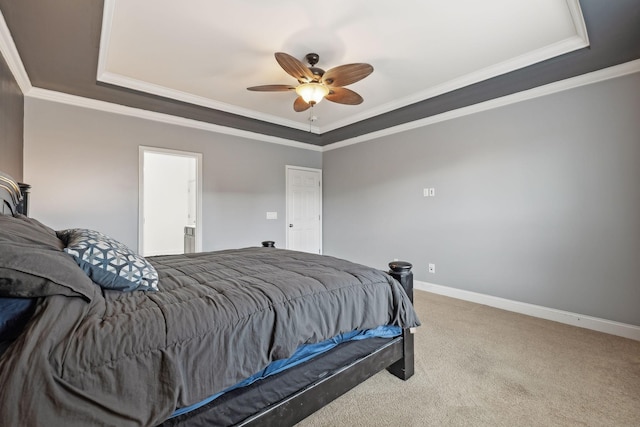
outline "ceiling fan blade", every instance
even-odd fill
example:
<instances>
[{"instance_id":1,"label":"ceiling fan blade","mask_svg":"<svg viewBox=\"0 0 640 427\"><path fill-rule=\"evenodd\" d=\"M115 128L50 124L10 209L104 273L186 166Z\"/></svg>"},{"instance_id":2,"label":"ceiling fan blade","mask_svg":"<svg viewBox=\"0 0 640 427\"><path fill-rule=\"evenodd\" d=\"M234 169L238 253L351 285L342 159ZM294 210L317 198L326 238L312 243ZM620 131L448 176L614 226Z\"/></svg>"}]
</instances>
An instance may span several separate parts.
<instances>
[{"instance_id":1,"label":"ceiling fan blade","mask_svg":"<svg viewBox=\"0 0 640 427\"><path fill-rule=\"evenodd\" d=\"M293 90L296 88L290 85L282 85L278 84L280 85L265 85L250 87L247 88L247 90L254 91L265 91L269 92L272 91L284 91Z\"/></svg>"},{"instance_id":2,"label":"ceiling fan blade","mask_svg":"<svg viewBox=\"0 0 640 427\"><path fill-rule=\"evenodd\" d=\"M300 82L309 82L313 80L314 76L310 69L305 66L302 62L288 54L281 52L276 52L275 57L277 61L284 70L290 75L295 78Z\"/></svg>"},{"instance_id":3,"label":"ceiling fan blade","mask_svg":"<svg viewBox=\"0 0 640 427\"><path fill-rule=\"evenodd\" d=\"M337 103L351 105L357 105L363 102L363 98L358 94L350 89L340 87L332 88L329 94L325 96L325 99Z\"/></svg>"},{"instance_id":4,"label":"ceiling fan blade","mask_svg":"<svg viewBox=\"0 0 640 427\"><path fill-rule=\"evenodd\" d=\"M294 102L294 103L293 107L296 112L301 112L306 110L310 108L309 104L305 102L301 96L298 96Z\"/></svg>"},{"instance_id":5,"label":"ceiling fan blade","mask_svg":"<svg viewBox=\"0 0 640 427\"><path fill-rule=\"evenodd\" d=\"M362 63L356 63L352 64L347 64L332 68L325 72L322 78L322 82L329 87L342 87L356 82L366 77L372 73L374 69L370 64Z\"/></svg>"}]
</instances>

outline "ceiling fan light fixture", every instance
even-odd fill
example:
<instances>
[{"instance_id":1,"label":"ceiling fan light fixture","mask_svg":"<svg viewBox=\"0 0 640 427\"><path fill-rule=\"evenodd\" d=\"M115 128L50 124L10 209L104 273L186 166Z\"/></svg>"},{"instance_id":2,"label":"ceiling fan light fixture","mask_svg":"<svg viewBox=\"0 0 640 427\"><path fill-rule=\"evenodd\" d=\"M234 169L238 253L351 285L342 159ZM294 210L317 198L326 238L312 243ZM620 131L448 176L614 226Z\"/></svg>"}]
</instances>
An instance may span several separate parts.
<instances>
[{"instance_id":1,"label":"ceiling fan light fixture","mask_svg":"<svg viewBox=\"0 0 640 427\"><path fill-rule=\"evenodd\" d=\"M298 81L298 87L281 84L276 84L248 87L247 89L253 91L274 92L295 90L297 95L293 105L294 111L299 112L305 111L312 107L326 97L328 101L346 105L357 105L363 103L363 98L357 93L344 87L359 81L366 77L373 72L373 68L370 64L362 63L354 63L337 66L325 71L314 66L320 57L316 54L309 54L305 57L309 63L310 67L306 66L296 58L283 52L276 52L274 55L278 63L285 72Z\"/></svg>"},{"instance_id":2,"label":"ceiling fan light fixture","mask_svg":"<svg viewBox=\"0 0 640 427\"><path fill-rule=\"evenodd\" d=\"M312 105L319 103L325 96L329 94L330 89L324 85L320 83L314 82L304 83L297 86L295 90L298 95L302 97L307 104Z\"/></svg>"}]
</instances>

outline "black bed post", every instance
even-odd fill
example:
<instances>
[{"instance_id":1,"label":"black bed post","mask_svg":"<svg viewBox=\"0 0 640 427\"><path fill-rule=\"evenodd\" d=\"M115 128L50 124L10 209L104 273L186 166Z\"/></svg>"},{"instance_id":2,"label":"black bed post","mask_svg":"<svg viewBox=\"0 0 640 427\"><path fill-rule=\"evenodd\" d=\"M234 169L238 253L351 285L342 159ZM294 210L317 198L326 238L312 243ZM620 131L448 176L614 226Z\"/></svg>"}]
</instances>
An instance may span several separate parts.
<instances>
[{"instance_id":1,"label":"black bed post","mask_svg":"<svg viewBox=\"0 0 640 427\"><path fill-rule=\"evenodd\" d=\"M18 183L18 185L22 194L23 199L18 206L18 212L28 217L29 205L29 194L31 187L31 185L24 183Z\"/></svg>"},{"instance_id":2,"label":"black bed post","mask_svg":"<svg viewBox=\"0 0 640 427\"><path fill-rule=\"evenodd\" d=\"M403 357L399 360L387 368L388 371L399 378L405 380L409 379L414 373L414 336L410 329L403 329ZM412 264L404 261L395 261L388 264L390 268L389 274L400 283L411 301L413 303L413 281Z\"/></svg>"}]
</instances>

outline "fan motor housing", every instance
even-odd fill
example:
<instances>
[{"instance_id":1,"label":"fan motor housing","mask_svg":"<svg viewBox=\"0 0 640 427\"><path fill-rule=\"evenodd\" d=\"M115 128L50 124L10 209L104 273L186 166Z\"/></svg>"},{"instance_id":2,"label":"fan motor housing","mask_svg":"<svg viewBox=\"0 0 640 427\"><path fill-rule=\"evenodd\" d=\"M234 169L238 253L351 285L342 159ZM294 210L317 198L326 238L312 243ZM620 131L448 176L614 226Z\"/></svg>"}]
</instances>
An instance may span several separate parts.
<instances>
[{"instance_id":1,"label":"fan motor housing","mask_svg":"<svg viewBox=\"0 0 640 427\"><path fill-rule=\"evenodd\" d=\"M317 77L316 81L319 81L326 71L318 67L309 67L309 69L315 77Z\"/></svg>"},{"instance_id":2,"label":"fan motor housing","mask_svg":"<svg viewBox=\"0 0 640 427\"><path fill-rule=\"evenodd\" d=\"M305 57L305 58L310 65L310 67L308 67L311 72L316 78L314 81L318 81L321 79L325 72L326 71L318 67L315 67L315 64L317 64L319 60L319 55L315 53L308 53Z\"/></svg>"}]
</instances>

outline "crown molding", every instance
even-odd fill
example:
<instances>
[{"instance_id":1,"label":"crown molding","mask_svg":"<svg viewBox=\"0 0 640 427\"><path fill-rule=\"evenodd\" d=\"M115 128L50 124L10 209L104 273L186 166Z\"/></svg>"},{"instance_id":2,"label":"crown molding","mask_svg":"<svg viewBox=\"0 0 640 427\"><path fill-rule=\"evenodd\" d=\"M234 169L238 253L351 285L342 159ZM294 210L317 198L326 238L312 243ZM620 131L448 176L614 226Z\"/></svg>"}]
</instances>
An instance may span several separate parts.
<instances>
[{"instance_id":1,"label":"crown molding","mask_svg":"<svg viewBox=\"0 0 640 427\"><path fill-rule=\"evenodd\" d=\"M257 141L266 142L313 151L321 151L322 147L296 141L261 134L186 118L146 110L78 96L34 87L24 97L54 102L133 117L174 125L234 136Z\"/></svg>"},{"instance_id":2,"label":"crown molding","mask_svg":"<svg viewBox=\"0 0 640 427\"><path fill-rule=\"evenodd\" d=\"M399 133L431 125L437 123L509 105L595 83L635 73L640 72L640 59L596 71L513 94L454 110L396 126L373 132L324 146L322 151L329 151Z\"/></svg>"},{"instance_id":3,"label":"crown molding","mask_svg":"<svg viewBox=\"0 0 640 427\"><path fill-rule=\"evenodd\" d=\"M509 105L595 83L640 72L640 59L629 62L517 93L411 122L362 135L325 146L317 146L309 144L213 124L121 105L38 88L32 88L24 95L27 97L61 103L165 123L266 142L314 151L323 152L373 140L465 116Z\"/></svg>"},{"instance_id":4,"label":"crown molding","mask_svg":"<svg viewBox=\"0 0 640 427\"><path fill-rule=\"evenodd\" d=\"M567 4L576 32L576 36L583 39L587 46L589 45L589 42L587 30L579 0L567 0Z\"/></svg>"},{"instance_id":5,"label":"crown molding","mask_svg":"<svg viewBox=\"0 0 640 427\"><path fill-rule=\"evenodd\" d=\"M32 87L31 82L27 74L11 34L1 11L0 12L0 51L7 62L8 66L23 94L25 94L30 91Z\"/></svg>"}]
</instances>

